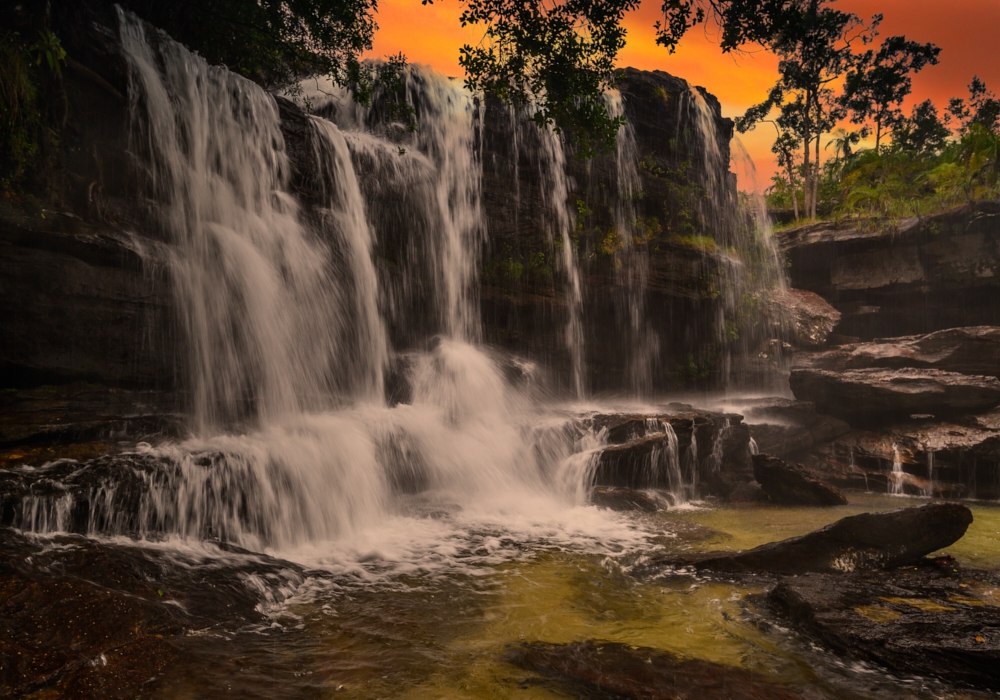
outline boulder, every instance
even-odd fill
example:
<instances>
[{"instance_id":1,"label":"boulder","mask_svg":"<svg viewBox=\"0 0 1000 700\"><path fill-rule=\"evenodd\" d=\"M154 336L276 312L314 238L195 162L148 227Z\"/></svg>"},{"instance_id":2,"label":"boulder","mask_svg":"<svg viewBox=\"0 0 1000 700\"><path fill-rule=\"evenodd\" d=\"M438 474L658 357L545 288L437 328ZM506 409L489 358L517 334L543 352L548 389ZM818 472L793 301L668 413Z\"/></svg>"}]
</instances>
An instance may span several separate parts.
<instances>
[{"instance_id":1,"label":"boulder","mask_svg":"<svg viewBox=\"0 0 1000 700\"><path fill-rule=\"evenodd\" d=\"M889 369L907 368L934 369L973 375L1000 376L1000 327L990 326L944 329L927 335L896 338L878 339L871 342L850 344L815 353L797 353L793 358L793 368L841 371L852 369L884 368Z\"/></svg>"},{"instance_id":2,"label":"boulder","mask_svg":"<svg viewBox=\"0 0 1000 700\"><path fill-rule=\"evenodd\" d=\"M780 505L825 506L847 505L847 500L838 489L814 477L810 472L800 465L790 465L779 459L767 454L753 455L754 477L772 502Z\"/></svg>"},{"instance_id":3,"label":"boulder","mask_svg":"<svg viewBox=\"0 0 1000 700\"><path fill-rule=\"evenodd\" d=\"M788 700L801 697L789 688L762 680L759 675L743 669L702 660L684 658L667 651L609 642L583 641L564 644L537 642L515 644L507 653L506 660L518 667L535 673L555 683L560 690L575 697L647 700L675 700L679 698L697 698L701 700Z\"/></svg>"},{"instance_id":4,"label":"boulder","mask_svg":"<svg viewBox=\"0 0 1000 700\"><path fill-rule=\"evenodd\" d=\"M797 575L809 572L830 573L887 569L916 562L925 556L953 543L962 537L972 521L972 512L964 505L953 503L934 503L923 506L888 512L863 514L847 517L821 529L802 536L763 545L748 551L722 554L708 554L701 557L685 559L656 556L647 568L651 571L662 571L664 567L692 568L697 571L736 574L753 572L786 575Z\"/></svg>"},{"instance_id":5,"label":"boulder","mask_svg":"<svg viewBox=\"0 0 1000 700\"><path fill-rule=\"evenodd\" d=\"M879 664L900 675L936 676L951 683L1000 692L1000 607L996 592L1000 586L996 572L963 571L950 556L890 571L848 574L808 574L784 580L767 595L768 606L797 628L837 653L862 661Z\"/></svg>"},{"instance_id":6,"label":"boulder","mask_svg":"<svg viewBox=\"0 0 1000 700\"><path fill-rule=\"evenodd\" d=\"M731 503L740 504L768 503L769 498L758 482L754 481L752 482L744 482L738 485L729 495L727 500Z\"/></svg>"},{"instance_id":7,"label":"boulder","mask_svg":"<svg viewBox=\"0 0 1000 700\"><path fill-rule=\"evenodd\" d=\"M757 446L759 452L769 454L783 458L788 458L799 454L809 449L814 443L812 432L806 427L794 425L774 424L763 423L750 425L750 434Z\"/></svg>"},{"instance_id":8,"label":"boulder","mask_svg":"<svg viewBox=\"0 0 1000 700\"><path fill-rule=\"evenodd\" d=\"M772 315L776 318L790 331L788 335L793 345L805 348L820 348L826 345L830 336L840 320L841 314L822 297L811 291L789 288L779 288L771 292L767 298L772 310Z\"/></svg>"},{"instance_id":9,"label":"boulder","mask_svg":"<svg viewBox=\"0 0 1000 700\"><path fill-rule=\"evenodd\" d=\"M825 370L793 369L790 378L790 387L797 398L813 401L819 410L843 419L850 423L883 422L915 414L949 415L974 413L990 409L1000 403L1000 380L994 377L964 375L940 370L906 368L897 370L879 369L848 370L840 372Z\"/></svg>"}]
</instances>

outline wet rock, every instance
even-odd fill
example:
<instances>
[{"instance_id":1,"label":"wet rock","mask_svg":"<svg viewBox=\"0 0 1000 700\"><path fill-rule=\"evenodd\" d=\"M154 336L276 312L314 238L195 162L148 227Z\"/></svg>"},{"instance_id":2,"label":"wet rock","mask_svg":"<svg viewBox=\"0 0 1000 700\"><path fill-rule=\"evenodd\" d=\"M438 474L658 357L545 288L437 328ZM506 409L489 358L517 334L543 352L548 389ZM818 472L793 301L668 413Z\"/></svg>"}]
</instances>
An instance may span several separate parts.
<instances>
[{"instance_id":1,"label":"wet rock","mask_svg":"<svg viewBox=\"0 0 1000 700\"><path fill-rule=\"evenodd\" d=\"M656 497L648 493L632 489L611 487L597 487L592 490L590 496L591 503L600 507L622 512L636 511L651 513L656 512L661 509L661 503Z\"/></svg>"},{"instance_id":2,"label":"wet rock","mask_svg":"<svg viewBox=\"0 0 1000 700\"><path fill-rule=\"evenodd\" d=\"M793 367L837 371L873 368L897 369L906 367L926 369L936 369L970 375L1000 376L1000 327L989 326L944 329L927 335L897 338L877 339L871 342L845 345L821 352L796 354L793 358Z\"/></svg>"},{"instance_id":3,"label":"wet rock","mask_svg":"<svg viewBox=\"0 0 1000 700\"><path fill-rule=\"evenodd\" d=\"M800 465L790 465L775 457L764 453L753 456L754 473L756 480L772 502L783 505L824 506L847 505L847 500L838 489L814 477L810 472Z\"/></svg>"},{"instance_id":4,"label":"wet rock","mask_svg":"<svg viewBox=\"0 0 1000 700\"><path fill-rule=\"evenodd\" d=\"M961 497L996 498L998 494L996 477L1000 470L1000 427L996 423L996 413L944 421L930 419L912 420L864 430L853 430L814 450L811 454L810 467L815 462L825 462L824 471L841 473L838 478L848 478L848 472L860 472L862 481L850 485L864 487L863 480L881 479L882 484L890 477L893 463L898 461L903 469L905 492L917 495L936 495L946 497Z\"/></svg>"},{"instance_id":5,"label":"wet rock","mask_svg":"<svg viewBox=\"0 0 1000 700\"><path fill-rule=\"evenodd\" d=\"M995 691L1000 690L1000 581L996 572L962 571L951 557L943 558L889 571L834 575L811 573L783 581L766 596L769 604L780 616L837 653L884 666L896 673L938 677L960 685Z\"/></svg>"},{"instance_id":6,"label":"wet rock","mask_svg":"<svg viewBox=\"0 0 1000 700\"><path fill-rule=\"evenodd\" d=\"M793 345L806 348L820 348L826 345L829 337L840 321L841 314L823 298L816 293L800 289L784 288L772 291L768 298L773 314L790 330L789 337Z\"/></svg>"},{"instance_id":7,"label":"wet rock","mask_svg":"<svg viewBox=\"0 0 1000 700\"><path fill-rule=\"evenodd\" d=\"M687 406L675 405L670 413L646 414L597 414L590 419L590 428L604 435L609 444L597 457L591 481L592 485L640 489L665 489L676 493L685 488L692 489L701 484L709 492L724 496L741 481L750 480L749 430L739 415L694 410Z\"/></svg>"},{"instance_id":8,"label":"wet rock","mask_svg":"<svg viewBox=\"0 0 1000 700\"><path fill-rule=\"evenodd\" d=\"M698 659L687 659L667 651L608 642L585 641L566 644L553 644L541 642L514 645L507 654L506 660L520 668L540 674L565 692L585 697L622 698L641 700L674 700L678 698L697 698L707 700L777 700L799 698L798 694L783 686L763 681L759 675L736 667L726 666Z\"/></svg>"},{"instance_id":9,"label":"wet rock","mask_svg":"<svg viewBox=\"0 0 1000 700\"><path fill-rule=\"evenodd\" d=\"M827 573L888 569L918 561L926 555L948 546L962 537L972 520L971 511L963 505L954 503L936 503L884 513L867 513L844 518L824 528L802 536L767 544L744 552L700 557L685 560L668 557L654 559L649 570L660 570L664 567L690 567L696 570L735 574L749 572L794 575L810 572Z\"/></svg>"},{"instance_id":10,"label":"wet rock","mask_svg":"<svg viewBox=\"0 0 1000 700\"><path fill-rule=\"evenodd\" d=\"M793 425L761 423L763 424L750 424L750 433L756 444L759 452L769 454L783 458L788 458L799 454L812 447L814 440L812 432L806 427Z\"/></svg>"},{"instance_id":11,"label":"wet rock","mask_svg":"<svg viewBox=\"0 0 1000 700\"><path fill-rule=\"evenodd\" d=\"M875 422L884 423L892 419L917 414L929 414L940 415L973 413L990 409L1000 403L1000 382L995 377L971 376L938 370L905 368L896 370L878 369L849 370L840 372L823 370L793 369L790 378L790 386L796 397L814 402L817 409L843 419L850 423Z\"/></svg>"}]
</instances>

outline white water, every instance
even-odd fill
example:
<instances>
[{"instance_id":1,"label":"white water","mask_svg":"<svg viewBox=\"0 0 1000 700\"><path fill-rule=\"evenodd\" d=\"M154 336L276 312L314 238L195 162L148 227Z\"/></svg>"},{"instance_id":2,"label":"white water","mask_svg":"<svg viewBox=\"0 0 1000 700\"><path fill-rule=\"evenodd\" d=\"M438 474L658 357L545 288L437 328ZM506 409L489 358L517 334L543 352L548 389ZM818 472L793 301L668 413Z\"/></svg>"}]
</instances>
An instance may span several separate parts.
<instances>
[{"instance_id":1,"label":"white water","mask_svg":"<svg viewBox=\"0 0 1000 700\"><path fill-rule=\"evenodd\" d=\"M122 477L87 494L87 500L30 497L21 526L39 533L66 530L76 507L88 506L95 532L147 539L219 540L326 568L372 576L514 555L523 543L610 552L644 546L651 535L632 520L586 505L602 436L585 427L592 408L542 401L529 373L511 381L511 363L478 344L481 325L474 291L485 227L481 202L481 157L477 151L479 107L474 97L450 80L415 67L409 74L406 97L416 109L419 129L413 134L392 124L380 133L368 133L368 112L333 95L336 122L309 117L314 207L301 209L292 193L292 174L275 99L250 82L213 67L165 37L148 37L142 23L120 12L122 40L129 67L134 153L146 167L149 199L171 254L171 273L183 318L196 432L189 440L142 448L116 465ZM585 396L582 290L563 140L551 130L539 130L538 167L566 282L567 338L575 397ZM650 460L650 481L664 482L676 505L697 493L699 446L695 438L683 455L671 425L662 423L667 445ZM639 190L633 134L623 129L616 152L621 205L614 213L622 232L632 237L636 215L630 201ZM386 260L388 246L379 236L379 223L398 223L404 211L409 239L400 257ZM421 336L420 348L394 348L386 320L410 316ZM637 394L647 383L656 340L640 347L630 376ZM384 376L394 367L411 393L406 403L391 406L384 400ZM630 326L637 340L647 332L641 296L629 297ZM626 286L634 292L644 285L643 259L630 262ZM117 507L135 495L139 511ZM403 195L416 206L396 206Z\"/></svg>"},{"instance_id":2,"label":"white water","mask_svg":"<svg viewBox=\"0 0 1000 700\"><path fill-rule=\"evenodd\" d=\"M619 284L624 291L616 301L619 314L628 318L630 335L627 340L628 356L626 367L626 381L631 394L639 396L648 396L651 390L653 367L659 355L660 345L659 337L651 326L646 310L646 293L650 271L650 262L644 239L645 231L639 229L639 219L635 203L643 190L637 167L639 159L633 127L627 121L616 134L615 155L617 182L614 211L615 226L622 238L623 248L619 253L621 266L616 270ZM625 109L620 93L613 91L606 94L605 101L611 118L624 117Z\"/></svg>"},{"instance_id":3,"label":"white water","mask_svg":"<svg viewBox=\"0 0 1000 700\"><path fill-rule=\"evenodd\" d=\"M889 486L889 491L890 495L904 495L904 473L899 448L894 442L892 446L893 452L893 456L892 471L890 475Z\"/></svg>"}]
</instances>

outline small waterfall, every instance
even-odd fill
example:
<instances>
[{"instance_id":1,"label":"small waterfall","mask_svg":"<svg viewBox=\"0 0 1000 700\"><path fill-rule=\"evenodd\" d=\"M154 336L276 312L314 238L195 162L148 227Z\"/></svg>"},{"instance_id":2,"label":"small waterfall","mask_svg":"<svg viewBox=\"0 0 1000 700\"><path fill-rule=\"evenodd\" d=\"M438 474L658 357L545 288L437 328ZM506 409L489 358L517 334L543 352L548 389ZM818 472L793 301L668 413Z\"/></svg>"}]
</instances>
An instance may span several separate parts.
<instances>
[{"instance_id":1,"label":"small waterfall","mask_svg":"<svg viewBox=\"0 0 1000 700\"><path fill-rule=\"evenodd\" d=\"M566 173L566 155L560 135L549 129L540 129L541 147L539 157L539 170L546 204L552 214L553 226L548 231L549 238L561 254L561 262L567 281L565 293L567 309L567 323L565 331L565 343L569 352L574 395L581 399L586 393L584 371L583 292L577 250L570 234L573 229L574 216L569 207L569 186Z\"/></svg>"},{"instance_id":2,"label":"small waterfall","mask_svg":"<svg viewBox=\"0 0 1000 700\"><path fill-rule=\"evenodd\" d=\"M927 497L934 497L934 461L935 455L934 451L928 450L927 453L927 484L924 490L924 495Z\"/></svg>"},{"instance_id":3,"label":"small waterfall","mask_svg":"<svg viewBox=\"0 0 1000 700\"><path fill-rule=\"evenodd\" d=\"M758 389L769 384L770 391L782 391L785 381L778 371L763 378L750 373L751 369L733 365L734 357L745 358L758 354L761 346L773 339L779 323L769 302L775 293L787 288L783 260L773 237L773 229L753 162L739 138L734 136L728 159L720 148L715 113L699 89L690 88L688 104L692 114L691 120L698 132L704 178L705 204L701 213L702 223L715 239L718 247L726 252L728 259L722 266L720 284L724 302L717 323L717 335L726 352L724 367L726 385L755 385ZM776 348L780 356L775 359L780 365L781 342ZM730 173L731 164L738 175L734 179ZM744 189L736 192L737 181Z\"/></svg>"},{"instance_id":4,"label":"small waterfall","mask_svg":"<svg viewBox=\"0 0 1000 700\"><path fill-rule=\"evenodd\" d=\"M904 495L904 473L899 448L894 442L892 446L893 452L893 458L892 471L890 475L889 486L889 494L897 496Z\"/></svg>"},{"instance_id":5,"label":"small waterfall","mask_svg":"<svg viewBox=\"0 0 1000 700\"><path fill-rule=\"evenodd\" d=\"M659 338L651 327L646 310L646 293L650 271L650 264L644 232L638 229L639 219L635 203L642 190L642 186L637 167L639 157L632 125L627 122L617 131L614 157L617 183L613 209L616 229L622 238L623 248L616 253L621 259L616 271L618 285L623 291L618 294L616 301L619 317L628 319L630 336L626 339L628 356L626 368L627 389L635 396L648 396L651 391L653 368L659 354ZM620 92L613 91L605 94L605 101L610 117L616 118L625 116L625 108Z\"/></svg>"}]
</instances>

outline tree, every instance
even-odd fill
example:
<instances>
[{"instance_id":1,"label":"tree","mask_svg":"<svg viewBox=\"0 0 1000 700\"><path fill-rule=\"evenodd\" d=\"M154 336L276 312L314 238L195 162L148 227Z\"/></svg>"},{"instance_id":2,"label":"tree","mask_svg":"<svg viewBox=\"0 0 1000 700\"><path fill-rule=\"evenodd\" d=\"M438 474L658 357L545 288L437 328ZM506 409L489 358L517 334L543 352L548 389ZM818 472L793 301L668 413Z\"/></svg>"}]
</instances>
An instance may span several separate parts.
<instances>
[{"instance_id":1,"label":"tree","mask_svg":"<svg viewBox=\"0 0 1000 700\"><path fill-rule=\"evenodd\" d=\"M777 20L769 26L774 35L767 39L766 47L779 56L779 79L763 102L750 108L737 122L737 129L742 132L751 129L776 107L782 111L779 120L784 120L800 137L803 155L802 163L807 216L816 217L820 167L820 142L822 135L830 130L843 115L844 109L831 87L846 72L853 58L852 46L856 41L869 42L882 17L877 14L867 26L857 15L826 7L830 0L788 0L780 9Z\"/></svg>"},{"instance_id":2,"label":"tree","mask_svg":"<svg viewBox=\"0 0 1000 700\"><path fill-rule=\"evenodd\" d=\"M899 106L912 89L911 75L922 70L925 66L937 64L940 48L931 43L923 44L908 40L903 36L893 36L886 39L877 51L870 49L854 57L851 67L846 74L841 104L850 111L852 123L863 124L870 120L875 124L876 150L880 146L882 134L889 127L903 118Z\"/></svg>"},{"instance_id":3,"label":"tree","mask_svg":"<svg viewBox=\"0 0 1000 700\"><path fill-rule=\"evenodd\" d=\"M910 116L900 120L894 129L892 135L893 146L897 149L913 152L919 155L934 155L942 150L950 133L948 129L939 117L938 111L932 101L928 99L912 108Z\"/></svg>"},{"instance_id":4,"label":"tree","mask_svg":"<svg viewBox=\"0 0 1000 700\"><path fill-rule=\"evenodd\" d=\"M309 74L329 76L339 84L346 85L360 76L360 55L371 48L376 27L377 0L198 0L118 0L119 4L155 25L200 54L210 63L220 64L269 88L288 86Z\"/></svg>"},{"instance_id":5,"label":"tree","mask_svg":"<svg viewBox=\"0 0 1000 700\"><path fill-rule=\"evenodd\" d=\"M787 176L788 188L791 194L794 219L799 220L798 196L797 196L798 186L795 175L796 160L795 155L798 145L798 140L792 131L783 130L776 124L778 135L771 149L776 157L776 164L779 171L784 170Z\"/></svg>"},{"instance_id":6,"label":"tree","mask_svg":"<svg viewBox=\"0 0 1000 700\"><path fill-rule=\"evenodd\" d=\"M618 75L614 65L619 50L624 46L626 32L621 24L625 13L639 6L639 0L566 0L559 2L528 2L513 0L466 0L461 19L462 25L482 25L485 29L484 41L478 46L465 45L461 50L460 63L466 71L466 83L470 88L487 91L510 103L534 106L533 120L540 125L568 131L579 144L582 154L590 154L596 147L613 148L615 134L624 119L609 117L603 93L617 84Z\"/></svg>"},{"instance_id":7,"label":"tree","mask_svg":"<svg viewBox=\"0 0 1000 700\"><path fill-rule=\"evenodd\" d=\"M974 76L968 87L970 95L968 101L961 98L953 98L949 101L946 120L953 118L958 122L960 130L964 133L969 132L973 124L979 124L989 131L995 131L1000 121L1000 101L995 95L978 76Z\"/></svg>"}]
</instances>

